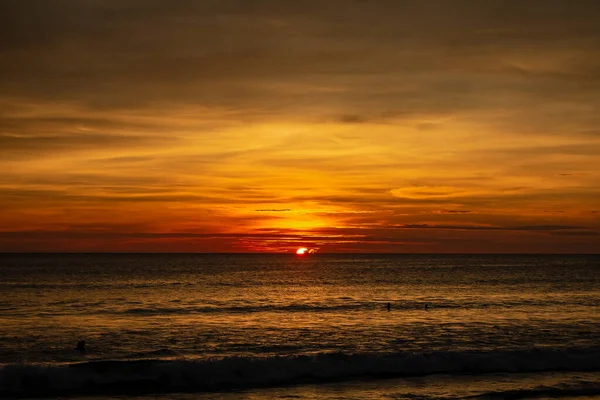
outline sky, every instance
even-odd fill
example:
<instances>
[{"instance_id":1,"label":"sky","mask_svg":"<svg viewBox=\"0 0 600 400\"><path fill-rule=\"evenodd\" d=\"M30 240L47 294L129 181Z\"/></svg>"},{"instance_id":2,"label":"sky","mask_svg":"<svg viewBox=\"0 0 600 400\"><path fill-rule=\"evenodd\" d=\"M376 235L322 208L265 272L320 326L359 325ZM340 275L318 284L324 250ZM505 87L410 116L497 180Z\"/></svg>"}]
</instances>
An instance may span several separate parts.
<instances>
[{"instance_id":1,"label":"sky","mask_svg":"<svg viewBox=\"0 0 600 400\"><path fill-rule=\"evenodd\" d=\"M334 0L320 1L238 0L0 0L0 252L291 252L302 246L323 252L466 253L600 253L600 2L593 0L472 0Z\"/></svg>"}]
</instances>

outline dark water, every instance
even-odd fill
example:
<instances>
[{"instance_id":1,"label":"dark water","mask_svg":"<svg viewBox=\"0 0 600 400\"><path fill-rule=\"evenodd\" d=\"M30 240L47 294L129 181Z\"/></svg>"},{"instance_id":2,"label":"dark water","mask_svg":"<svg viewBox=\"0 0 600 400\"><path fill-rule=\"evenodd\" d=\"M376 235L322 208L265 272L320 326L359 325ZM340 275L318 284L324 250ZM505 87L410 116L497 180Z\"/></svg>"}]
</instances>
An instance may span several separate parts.
<instances>
[{"instance_id":1,"label":"dark water","mask_svg":"<svg viewBox=\"0 0 600 400\"><path fill-rule=\"evenodd\" d=\"M593 396L600 395L600 256L318 255L303 257L284 255L0 255L0 396L43 396L62 395L137 396L160 393L169 398L202 398L213 395L261 398L286 397L315 398L456 398L493 395L502 398ZM83 355L73 350L78 340L85 340L87 349ZM427 385L415 384L415 379L423 380Z\"/></svg>"}]
</instances>

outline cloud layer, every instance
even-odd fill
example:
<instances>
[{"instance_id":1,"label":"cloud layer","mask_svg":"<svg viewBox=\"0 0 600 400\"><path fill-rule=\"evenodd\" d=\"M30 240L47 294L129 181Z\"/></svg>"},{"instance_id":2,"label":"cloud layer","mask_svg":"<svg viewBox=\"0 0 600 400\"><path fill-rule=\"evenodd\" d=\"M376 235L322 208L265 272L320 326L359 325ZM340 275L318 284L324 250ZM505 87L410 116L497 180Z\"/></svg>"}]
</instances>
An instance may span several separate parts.
<instances>
[{"instance_id":1,"label":"cloud layer","mask_svg":"<svg viewBox=\"0 0 600 400\"><path fill-rule=\"evenodd\" d=\"M595 0L497 1L454 0L400 1L191 1L143 0L5 0L0 2L0 209L0 251L289 251L302 245L326 251L447 252L597 252L600 244L600 188L600 4Z\"/></svg>"}]
</instances>

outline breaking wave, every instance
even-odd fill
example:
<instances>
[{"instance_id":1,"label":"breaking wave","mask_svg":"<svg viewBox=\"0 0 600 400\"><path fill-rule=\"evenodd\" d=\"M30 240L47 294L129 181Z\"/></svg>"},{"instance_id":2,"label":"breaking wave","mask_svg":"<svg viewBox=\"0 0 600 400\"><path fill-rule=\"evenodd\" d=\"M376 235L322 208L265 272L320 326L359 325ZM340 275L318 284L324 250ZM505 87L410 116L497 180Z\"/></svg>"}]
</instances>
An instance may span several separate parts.
<instances>
[{"instance_id":1,"label":"breaking wave","mask_svg":"<svg viewBox=\"0 0 600 400\"><path fill-rule=\"evenodd\" d=\"M595 382L583 382L575 384L561 384L554 386L539 386L534 388L486 392L478 395L467 397L467 399L476 400L516 400L520 399L549 398L555 398L568 397L568 398L584 396L586 397L600 395L600 385Z\"/></svg>"},{"instance_id":2,"label":"breaking wave","mask_svg":"<svg viewBox=\"0 0 600 400\"><path fill-rule=\"evenodd\" d=\"M38 364L6 364L0 367L0 397L20 397L72 395L131 394L212 391L338 381L343 381L437 374L459 374L514 373L564 371L600 371L600 348L563 350L545 349L481 352L470 351L417 353L363 354L326 353L312 355L260 357L232 357L197 360L130 360L126 361L108 360L58 365ZM491 393L487 395L513 398L520 398L521 392L507 393ZM570 388L588 393L599 388Z\"/></svg>"},{"instance_id":3,"label":"breaking wave","mask_svg":"<svg viewBox=\"0 0 600 400\"><path fill-rule=\"evenodd\" d=\"M79 314L95 314L137 316L185 315L194 314L244 314L270 312L275 313L296 313L309 312L313 313L364 312L384 309L386 302L370 302L350 301L346 302L332 301L327 302L281 304L237 305L213 304L209 305L184 305L179 303L173 306L155 305L109 304L104 302L61 304L51 304L51 306L66 306L58 309L39 311L16 312L12 309L6 308L13 315L35 314L37 316L55 316ZM403 312L416 310L421 311L428 305L428 309L432 311L439 309L481 309L530 307L531 303L526 300L518 301L507 301L492 303L483 303L445 300L436 302L418 301L403 301L392 304L392 311ZM569 303L556 301L538 301L535 307L554 307L567 305ZM597 300L592 299L585 302L581 301L580 305L592 307L597 305Z\"/></svg>"}]
</instances>

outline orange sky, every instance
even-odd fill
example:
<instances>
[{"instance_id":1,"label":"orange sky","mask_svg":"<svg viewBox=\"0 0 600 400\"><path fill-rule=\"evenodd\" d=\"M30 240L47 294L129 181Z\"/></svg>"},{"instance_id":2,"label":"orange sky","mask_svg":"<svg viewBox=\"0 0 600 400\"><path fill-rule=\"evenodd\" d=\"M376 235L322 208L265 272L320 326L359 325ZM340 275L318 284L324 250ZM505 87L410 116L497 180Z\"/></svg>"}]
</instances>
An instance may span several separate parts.
<instances>
[{"instance_id":1,"label":"orange sky","mask_svg":"<svg viewBox=\"0 0 600 400\"><path fill-rule=\"evenodd\" d=\"M65 0L50 1L8 0L0 2L0 251L140 251L215 252L292 251L303 246L327 252L600 252L600 4L596 1L305 1L299 2L267 1Z\"/></svg>"}]
</instances>

